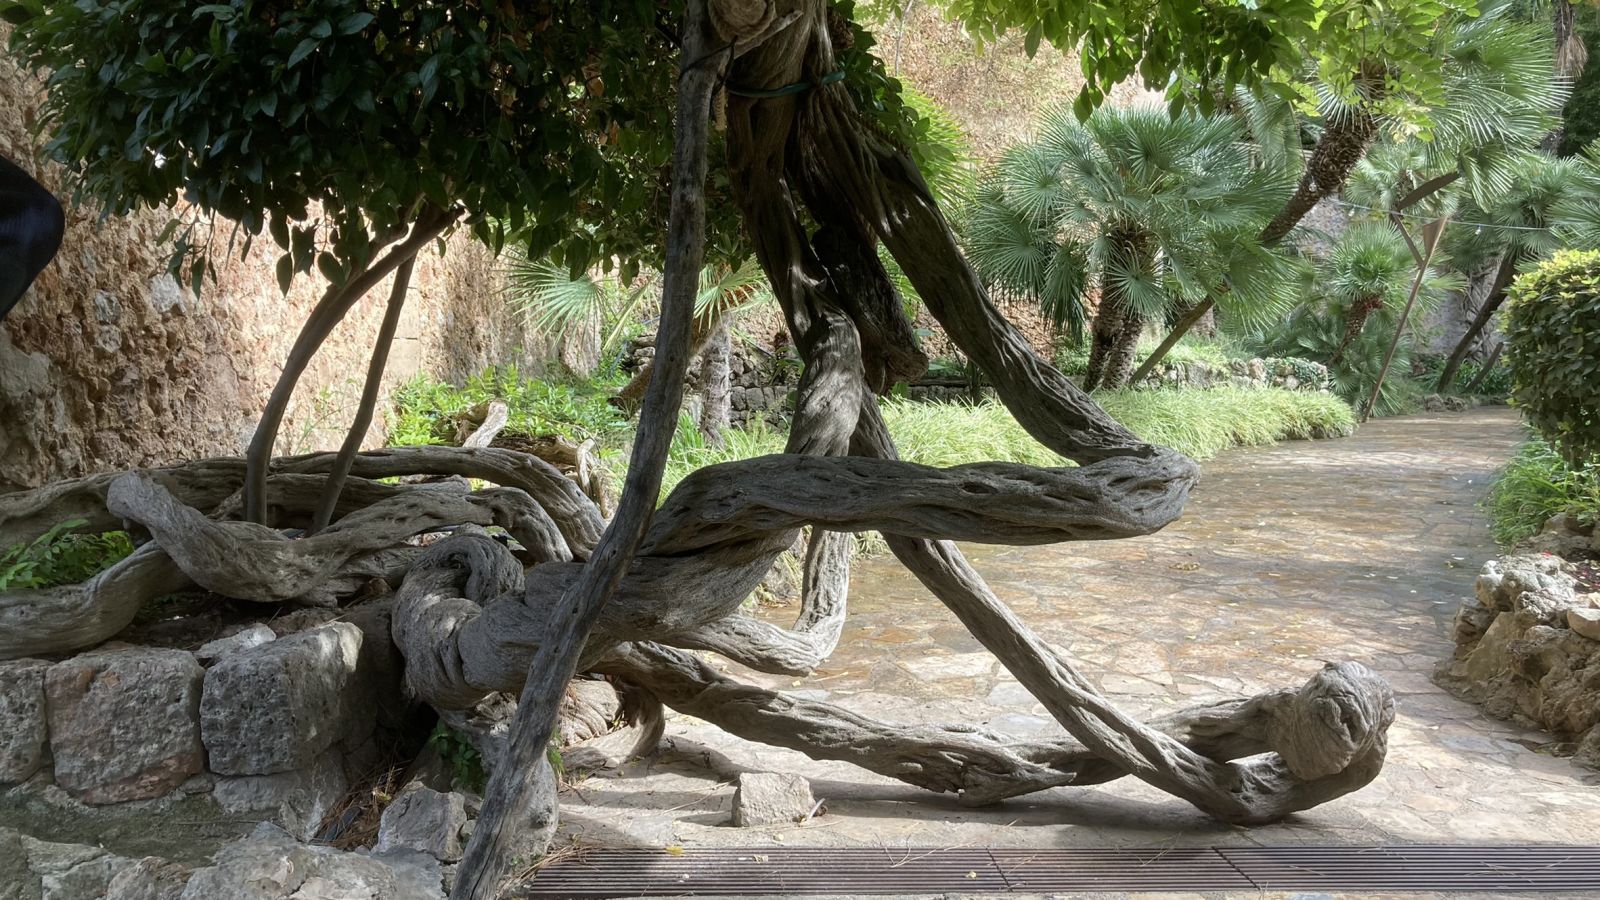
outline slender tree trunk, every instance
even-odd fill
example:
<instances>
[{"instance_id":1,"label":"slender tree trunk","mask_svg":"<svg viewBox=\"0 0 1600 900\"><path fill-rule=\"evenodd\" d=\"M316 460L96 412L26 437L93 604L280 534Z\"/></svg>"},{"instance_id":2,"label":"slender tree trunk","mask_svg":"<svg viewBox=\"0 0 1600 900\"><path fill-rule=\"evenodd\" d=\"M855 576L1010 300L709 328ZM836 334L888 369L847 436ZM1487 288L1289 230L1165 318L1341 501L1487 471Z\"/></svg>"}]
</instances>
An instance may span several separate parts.
<instances>
[{"instance_id":1,"label":"slender tree trunk","mask_svg":"<svg viewBox=\"0 0 1600 900\"><path fill-rule=\"evenodd\" d=\"M265 514L264 504L267 470L282 420L299 379L322 344L358 301L372 288L442 233L461 215L458 211L444 212L417 222L409 236L377 262L341 286L330 286L306 322L291 349L283 370L271 394L246 455L247 473L244 490L246 520L264 524Z\"/></svg>"},{"instance_id":2,"label":"slender tree trunk","mask_svg":"<svg viewBox=\"0 0 1600 900\"><path fill-rule=\"evenodd\" d=\"M702 354L700 379L703 398L698 422L699 430L709 444L721 448L724 443L723 433L730 426L731 406L731 338L729 324L725 320L719 324Z\"/></svg>"},{"instance_id":3,"label":"slender tree trunk","mask_svg":"<svg viewBox=\"0 0 1600 900\"><path fill-rule=\"evenodd\" d=\"M398 328L415 261L414 256L402 262L396 271L385 313L373 350L365 383L356 414L330 472L321 498L315 511L309 533L316 533L331 523L353 460L361 445L372 422L390 349Z\"/></svg>"},{"instance_id":4,"label":"slender tree trunk","mask_svg":"<svg viewBox=\"0 0 1600 900\"><path fill-rule=\"evenodd\" d=\"M661 326L628 473L618 510L589 559L550 615L545 634L533 656L510 730L505 757L495 766L478 823L458 870L452 900L492 900L514 861L528 810L538 809L553 817L552 781L546 755L565 687L574 675L586 639L629 566L651 520L658 498L667 454L682 399L699 273L703 263L708 134L712 96L741 40L759 39L759 34L713 35L706 0L687 0L684 11L676 108L667 255L664 267ZM771 8L754 27L764 30L773 26ZM542 854L543 845L527 849ZM728 53L715 49L726 43Z\"/></svg>"},{"instance_id":5,"label":"slender tree trunk","mask_svg":"<svg viewBox=\"0 0 1600 900\"><path fill-rule=\"evenodd\" d=\"M635 409L645 396L655 368L655 362L653 357L642 365L632 378L619 390L614 401L626 409ZM701 355L724 321L721 312L708 316L696 316L691 327L688 351L690 360Z\"/></svg>"},{"instance_id":6,"label":"slender tree trunk","mask_svg":"<svg viewBox=\"0 0 1600 900\"><path fill-rule=\"evenodd\" d=\"M1508 289L1514 277L1517 261L1517 253L1508 252L1502 259L1497 270L1493 286L1468 328L1452 352L1435 386L1436 391L1443 393L1453 384L1461 365L1469 354L1472 345L1484 330L1506 298Z\"/></svg>"},{"instance_id":7,"label":"slender tree trunk","mask_svg":"<svg viewBox=\"0 0 1600 900\"><path fill-rule=\"evenodd\" d=\"M1141 383L1149 376L1189 330L1193 327L1215 307L1214 297L1208 296L1185 312L1173 325L1162 342L1146 359L1131 376L1131 381L1136 384Z\"/></svg>"},{"instance_id":8,"label":"slender tree trunk","mask_svg":"<svg viewBox=\"0 0 1600 900\"><path fill-rule=\"evenodd\" d=\"M1505 341L1498 341L1478 373L1466 388L1466 394L1476 394L1480 390L1505 348Z\"/></svg>"}]
</instances>

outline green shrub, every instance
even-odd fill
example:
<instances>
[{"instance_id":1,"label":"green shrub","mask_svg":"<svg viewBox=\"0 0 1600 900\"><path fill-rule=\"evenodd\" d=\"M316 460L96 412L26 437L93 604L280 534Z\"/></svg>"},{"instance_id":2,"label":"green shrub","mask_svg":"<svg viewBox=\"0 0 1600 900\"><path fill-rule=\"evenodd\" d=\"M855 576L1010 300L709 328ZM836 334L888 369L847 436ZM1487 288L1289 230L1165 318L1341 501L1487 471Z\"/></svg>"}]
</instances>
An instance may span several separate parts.
<instances>
[{"instance_id":1,"label":"green shrub","mask_svg":"<svg viewBox=\"0 0 1600 900\"><path fill-rule=\"evenodd\" d=\"M102 534L76 534L68 532L85 524L83 520L71 520L57 525L28 544L17 544L0 552L0 590L35 589L83 582L131 554L133 547L127 534L119 531Z\"/></svg>"},{"instance_id":2,"label":"green shrub","mask_svg":"<svg viewBox=\"0 0 1600 900\"><path fill-rule=\"evenodd\" d=\"M1277 441L1348 436L1357 426L1352 408L1338 397L1325 393L1265 388L1224 388L1198 390L1148 391L1122 391L1096 397L1109 413L1145 440L1178 450L1195 459L1206 459L1228 448L1271 444Z\"/></svg>"},{"instance_id":3,"label":"green shrub","mask_svg":"<svg viewBox=\"0 0 1600 900\"><path fill-rule=\"evenodd\" d=\"M1545 441L1535 440L1523 445L1493 483L1485 502L1492 532L1497 542L1508 546L1536 534L1551 516L1564 512L1583 522L1600 522L1600 461L1577 466L1570 464Z\"/></svg>"},{"instance_id":4,"label":"green shrub","mask_svg":"<svg viewBox=\"0 0 1600 900\"><path fill-rule=\"evenodd\" d=\"M1511 374L1513 399L1539 434L1574 465L1600 457L1600 251L1561 251L1516 279L1509 294L1504 326L1507 343L1506 358Z\"/></svg>"},{"instance_id":5,"label":"green shrub","mask_svg":"<svg viewBox=\"0 0 1600 900\"><path fill-rule=\"evenodd\" d=\"M619 440L629 427L628 417L607 402L615 385L608 382L567 382L523 378L514 366L491 368L471 378L462 388L419 375L397 390L389 416L389 443L392 447L454 443L460 416L487 400L500 399L507 403L510 416L504 433L533 437L552 433L579 442L593 438L603 442Z\"/></svg>"},{"instance_id":6,"label":"green shrub","mask_svg":"<svg viewBox=\"0 0 1600 900\"><path fill-rule=\"evenodd\" d=\"M1329 394L1268 388L1227 388L1196 390L1106 392L1096 396L1109 413L1145 439L1202 460L1231 447L1262 445L1284 440L1346 436L1356 429L1351 406ZM904 460L942 468L983 461L1013 462L1039 466L1061 466L1068 462L1033 439L998 400L988 399L977 403L927 402L887 399L880 402L885 421ZM691 472L706 465L784 451L785 435L762 423L725 432L726 447L709 447L687 417L679 425L667 463L662 496Z\"/></svg>"}]
</instances>

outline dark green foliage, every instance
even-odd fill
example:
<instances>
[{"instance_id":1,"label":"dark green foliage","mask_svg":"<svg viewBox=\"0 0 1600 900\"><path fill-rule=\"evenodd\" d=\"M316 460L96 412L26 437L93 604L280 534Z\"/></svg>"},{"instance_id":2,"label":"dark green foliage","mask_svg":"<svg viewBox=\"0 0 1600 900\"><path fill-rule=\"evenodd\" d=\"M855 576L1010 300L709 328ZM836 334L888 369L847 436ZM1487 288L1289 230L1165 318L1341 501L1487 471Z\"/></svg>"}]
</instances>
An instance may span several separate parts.
<instances>
[{"instance_id":1,"label":"dark green foliage","mask_svg":"<svg viewBox=\"0 0 1600 900\"><path fill-rule=\"evenodd\" d=\"M133 547L127 533L83 534L68 533L84 524L83 520L71 520L57 525L30 543L15 545L0 552L0 591L50 587L83 582L131 554Z\"/></svg>"},{"instance_id":2,"label":"dark green foliage","mask_svg":"<svg viewBox=\"0 0 1600 900\"><path fill-rule=\"evenodd\" d=\"M1497 361L1482 382L1473 390L1468 389L1483 372L1483 362L1469 359L1462 363L1452 383L1443 389L1443 393L1458 395L1470 394L1479 397L1503 399L1509 398L1511 391L1511 376L1508 368L1503 361ZM1431 356L1424 359L1415 359L1412 371L1414 377L1419 383L1427 385L1436 384L1445 364L1444 356Z\"/></svg>"},{"instance_id":3,"label":"dark green foliage","mask_svg":"<svg viewBox=\"0 0 1600 900\"><path fill-rule=\"evenodd\" d=\"M474 232L495 246L521 235L537 257L549 250L577 268L610 256L648 259L655 255L668 159L675 53L656 27L656 3L614 2L551 5L423 2L374 4L360 0L244 0L195 6L147 0L53 3L36 0L0 0L0 10L17 25L11 47L25 62L53 71L45 109L52 153L80 174L82 192L114 212L184 200L237 220L253 236L266 227L285 252L284 278L316 266L334 282L367 261L369 236L409 225L421 204L465 206Z\"/></svg>"},{"instance_id":4,"label":"dark green foliage","mask_svg":"<svg viewBox=\"0 0 1600 900\"><path fill-rule=\"evenodd\" d=\"M423 205L464 207L471 230L496 250L514 242L532 259L551 258L574 272L620 264L626 281L642 266L659 265L664 250L674 84L678 66L675 16L649 0L549 4L415 2L374 4L364 0L240 0L199 6L147 0L0 0L0 14L17 26L10 47L22 62L51 72L44 124L51 154L76 170L81 195L116 213L180 201L237 220L249 237L266 229L285 252L279 268L282 285L314 266L334 283L348 277L372 257L371 238L408 227ZM898 84L871 53L872 35L853 25L855 47L842 57L850 88L873 124L917 152L937 126L901 101ZM708 261L735 264L747 254L715 140L708 194ZM212 235L181 234L174 262L188 258L191 281L204 273Z\"/></svg>"},{"instance_id":5,"label":"dark green foliage","mask_svg":"<svg viewBox=\"0 0 1600 900\"><path fill-rule=\"evenodd\" d=\"M592 438L602 441L619 440L630 424L625 414L607 402L617 383L564 381L526 378L513 366L493 367L473 377L460 387L418 376L397 390L389 417L389 445L400 446L454 443L457 439L456 430L464 414L491 399L506 401L510 415L505 434L532 437L554 434L579 443Z\"/></svg>"},{"instance_id":6,"label":"dark green foliage","mask_svg":"<svg viewBox=\"0 0 1600 900\"><path fill-rule=\"evenodd\" d=\"M1377 380L1417 270L1402 235L1386 221L1367 221L1354 224L1339 237L1326 257L1316 261L1312 292L1304 304L1280 324L1266 331L1259 343L1263 355L1304 358L1327 365L1334 392L1353 404L1364 404ZM1417 385L1395 374L1409 370L1415 345L1413 324L1408 326L1395 351L1390 376L1385 379L1375 410L1380 414L1393 414L1410 410L1421 395ZM1429 268L1410 321L1421 321L1440 296L1458 283Z\"/></svg>"},{"instance_id":7,"label":"dark green foliage","mask_svg":"<svg viewBox=\"0 0 1600 900\"><path fill-rule=\"evenodd\" d=\"M1522 446L1493 484L1485 503L1494 537L1500 544L1509 546L1536 534L1550 517L1564 512L1581 522L1590 523L1600 522L1600 463L1592 462L1586 465L1572 465L1544 441L1534 440Z\"/></svg>"},{"instance_id":8,"label":"dark green foliage","mask_svg":"<svg viewBox=\"0 0 1600 900\"><path fill-rule=\"evenodd\" d=\"M489 778L481 756L466 736L440 720L427 741L450 768L454 787L465 789L481 795Z\"/></svg>"},{"instance_id":9,"label":"dark green foliage","mask_svg":"<svg viewBox=\"0 0 1600 900\"><path fill-rule=\"evenodd\" d=\"M1600 251L1562 251L1517 279L1511 290L1504 325L1507 344L1506 357L1513 381L1513 398L1533 427L1573 465L1600 459Z\"/></svg>"},{"instance_id":10,"label":"dark green foliage","mask_svg":"<svg viewBox=\"0 0 1600 900\"><path fill-rule=\"evenodd\" d=\"M1087 81L1073 107L1083 119L1117 83L1136 77L1155 90L1171 86L1175 105L1194 100L1205 107L1230 94L1235 85L1262 87L1284 96L1313 100L1310 86L1300 73L1314 67L1327 94L1350 103L1356 99L1356 73L1376 71L1383 84L1373 111L1406 119L1424 128L1432 126L1431 112L1446 100L1436 37L1441 24L1476 14L1476 1L1406 0L1395 2L1351 2L1333 6L1312 0L1251 0L1247 2L1201 3L1183 0L1129 3L1085 3L1074 0L950 0L945 4L981 38L992 38L1009 28L1026 31L1025 48L1032 54L1044 40L1059 48L1081 47L1081 67Z\"/></svg>"}]
</instances>

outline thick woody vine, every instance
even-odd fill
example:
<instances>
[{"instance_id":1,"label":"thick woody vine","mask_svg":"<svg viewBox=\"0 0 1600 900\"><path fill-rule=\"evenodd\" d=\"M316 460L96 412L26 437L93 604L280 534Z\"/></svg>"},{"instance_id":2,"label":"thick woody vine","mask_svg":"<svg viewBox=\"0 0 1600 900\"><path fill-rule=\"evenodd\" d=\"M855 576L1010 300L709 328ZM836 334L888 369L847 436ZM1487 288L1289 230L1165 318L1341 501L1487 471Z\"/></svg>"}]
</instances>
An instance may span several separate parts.
<instances>
[{"instance_id":1,"label":"thick woody vine","mask_svg":"<svg viewBox=\"0 0 1600 900\"><path fill-rule=\"evenodd\" d=\"M1157 531L1180 515L1199 468L1183 455L1139 441L1033 350L991 304L908 153L857 115L834 46L843 33L822 0L690 2L683 21L661 334L621 503L609 522L590 498L541 459L510 450L435 447L246 461L232 459L88 478L0 498L0 543L30 539L65 517L84 518L86 529L130 526L151 539L135 554L84 585L0 594L0 658L89 647L122 629L145 601L191 584L245 600L329 604L374 575L400 584L392 629L414 693L457 722L502 693L521 698L452 897L492 898L514 860L543 852L556 821L555 785L544 754L563 689L576 672L600 672L635 685L653 700L751 739L853 764L973 803L1132 776L1185 800L1224 822L1255 825L1319 804L1370 783L1382 765L1394 705L1387 685L1358 663L1332 664L1300 686L1139 722L1106 700L1068 657L1038 638L989 588L952 541L1033 544L1129 537ZM745 684L717 672L694 651L714 651L760 671L803 675L831 653L845 620L851 533L880 530L895 555L1050 712L1069 736L1025 742L979 728L896 724ZM805 367L785 454L722 464L694 473L655 508L687 365L696 278L703 258L706 151L713 105L725 104L728 167L746 232L778 298ZM896 259L944 330L992 379L1000 398L1035 439L1079 465L1064 469L989 462L940 470L899 461L875 397L926 364L875 249L880 241ZM808 526L801 611L790 629L740 614L740 603ZM501 526L516 539L516 551L470 528L421 550L407 541L418 533L459 525ZM403 474L461 475L495 485L482 489L378 481ZM415 223L414 239L449 223L444 210ZM252 521L267 512L278 527L315 526L301 539Z\"/></svg>"}]
</instances>

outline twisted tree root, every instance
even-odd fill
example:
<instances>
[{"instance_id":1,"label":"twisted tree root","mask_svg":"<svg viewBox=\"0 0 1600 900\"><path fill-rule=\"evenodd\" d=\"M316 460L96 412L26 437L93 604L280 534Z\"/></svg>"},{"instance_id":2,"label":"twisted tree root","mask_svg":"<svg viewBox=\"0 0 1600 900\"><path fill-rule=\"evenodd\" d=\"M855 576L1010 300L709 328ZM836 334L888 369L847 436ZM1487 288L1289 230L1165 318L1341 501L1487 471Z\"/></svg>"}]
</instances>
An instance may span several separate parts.
<instances>
[{"instance_id":1,"label":"twisted tree root","mask_svg":"<svg viewBox=\"0 0 1600 900\"><path fill-rule=\"evenodd\" d=\"M907 725L883 722L822 701L806 700L744 684L715 671L708 663L679 651L647 643L621 645L599 665L599 670L644 686L677 711L700 718L749 741L795 749L813 758L845 761L924 789L956 793L964 804L981 805L1058 786L1085 786L1108 782L1130 774L1076 740L1024 741L982 728L959 725ZM1360 703L1367 695L1365 682L1377 677L1359 663L1329 664L1298 691L1282 690L1168 714L1143 726L1207 760L1222 762L1274 751L1304 770L1295 774L1310 780L1337 774L1336 760L1310 748L1343 740L1345 732L1328 703L1341 707L1348 698ZM1354 774L1370 782L1377 765L1362 765ZM1370 763L1382 763L1382 747Z\"/></svg>"}]
</instances>

